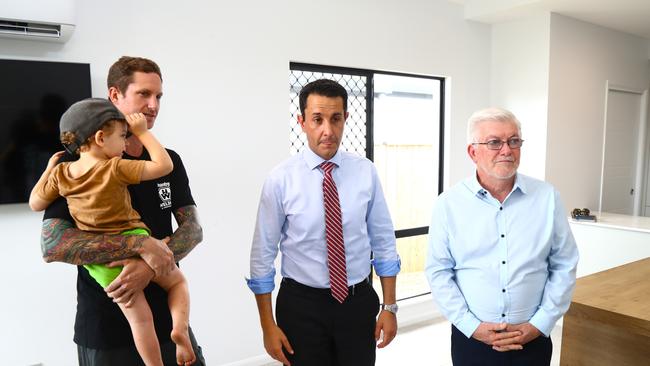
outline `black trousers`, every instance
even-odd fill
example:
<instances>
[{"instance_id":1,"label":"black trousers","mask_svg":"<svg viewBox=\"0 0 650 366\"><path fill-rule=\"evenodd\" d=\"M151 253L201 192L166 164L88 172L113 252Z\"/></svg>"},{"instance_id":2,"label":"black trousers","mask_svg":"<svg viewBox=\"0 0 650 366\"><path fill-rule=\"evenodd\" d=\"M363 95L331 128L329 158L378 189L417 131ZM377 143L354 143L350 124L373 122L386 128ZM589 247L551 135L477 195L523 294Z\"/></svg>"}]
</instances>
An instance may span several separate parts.
<instances>
[{"instance_id":1,"label":"black trousers","mask_svg":"<svg viewBox=\"0 0 650 366\"><path fill-rule=\"evenodd\" d=\"M135 347L111 349L93 349L77 345L78 353L78 361L80 366L145 366ZM171 341L160 344L163 363L166 366L176 366L176 345ZM206 366L201 347L197 343L194 335L190 327L189 332L190 339L197 359L193 366Z\"/></svg>"},{"instance_id":2,"label":"black trousers","mask_svg":"<svg viewBox=\"0 0 650 366\"><path fill-rule=\"evenodd\" d=\"M492 349L492 347L473 338L468 338L454 326L452 325L451 345L452 353L452 361L454 366L547 366L550 364L552 352L552 342L550 337L540 336L528 343L524 345L522 350L516 350L505 352L499 352Z\"/></svg>"},{"instance_id":3,"label":"black trousers","mask_svg":"<svg viewBox=\"0 0 650 366\"><path fill-rule=\"evenodd\" d=\"M319 289L306 286L286 277L282 282L276 301L276 316L278 325L286 335L294 351L294 356L284 352L293 366L371 366L375 364L376 343L374 337L374 330L379 309L379 299L371 285L366 281L349 288L349 295L341 305L332 297L329 289Z\"/></svg>"}]
</instances>

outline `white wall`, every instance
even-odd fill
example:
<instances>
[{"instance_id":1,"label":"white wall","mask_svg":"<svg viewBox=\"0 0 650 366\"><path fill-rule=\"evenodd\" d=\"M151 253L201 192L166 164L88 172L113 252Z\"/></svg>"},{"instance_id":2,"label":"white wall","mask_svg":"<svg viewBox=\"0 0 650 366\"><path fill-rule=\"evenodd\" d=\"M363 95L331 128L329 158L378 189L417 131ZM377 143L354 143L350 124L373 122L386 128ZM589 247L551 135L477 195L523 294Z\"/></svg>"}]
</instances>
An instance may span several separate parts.
<instances>
[{"instance_id":1,"label":"white wall","mask_svg":"<svg viewBox=\"0 0 650 366\"><path fill-rule=\"evenodd\" d=\"M597 210L599 201L606 82L636 90L646 90L650 85L650 70L648 52L648 40L557 14L539 13L516 20L494 24L492 30L491 103L512 110L521 121L525 141L520 171L553 183L561 193L566 207L587 207Z\"/></svg>"},{"instance_id":2,"label":"white wall","mask_svg":"<svg viewBox=\"0 0 650 366\"><path fill-rule=\"evenodd\" d=\"M636 90L646 90L650 84L650 70L648 58L648 40L553 13L551 17L548 115L548 134L546 160L546 178L561 192L566 208L580 207L598 208L602 157L603 125L605 114L606 82Z\"/></svg>"},{"instance_id":3,"label":"white wall","mask_svg":"<svg viewBox=\"0 0 650 366\"><path fill-rule=\"evenodd\" d=\"M544 13L518 20L492 25L491 105L502 107L512 111L522 124L522 134L525 141L522 151L519 172L541 179L545 177L548 92L550 36L550 13Z\"/></svg>"},{"instance_id":4,"label":"white wall","mask_svg":"<svg viewBox=\"0 0 650 366\"><path fill-rule=\"evenodd\" d=\"M106 69L121 55L142 55L156 60L163 70L165 95L155 131L160 139L183 156L204 227L205 240L181 265L189 280L192 299L191 322L210 364L222 364L252 358L264 353L253 296L245 285L250 241L261 183L269 170L288 155L287 105L288 62L296 61L446 76L450 78L447 98L449 182L455 182L473 171L465 153L465 121L474 110L488 105L490 36L489 26L463 21L462 7L442 0L375 1L367 0L351 2L341 0L319 3L293 0L236 2L185 0L182 6L166 2L117 0L112 2L78 1L76 31L66 45L0 39L0 58L90 62L94 96L104 96ZM76 356L71 334L75 307L75 267L59 264L43 264L39 248L40 215L29 212L26 205L0 205L0 232L4 232L5 264L0 271L5 283L0 309L6 325L0 337L2 364L25 365L42 362L47 366L76 364Z\"/></svg>"},{"instance_id":5,"label":"white wall","mask_svg":"<svg viewBox=\"0 0 650 366\"><path fill-rule=\"evenodd\" d=\"M474 19L480 21L484 21L492 23L512 20L516 18L526 17L534 13L534 9L539 7L536 3L541 0L499 0L495 1L475 0L464 0L465 8L464 14L467 19Z\"/></svg>"}]
</instances>

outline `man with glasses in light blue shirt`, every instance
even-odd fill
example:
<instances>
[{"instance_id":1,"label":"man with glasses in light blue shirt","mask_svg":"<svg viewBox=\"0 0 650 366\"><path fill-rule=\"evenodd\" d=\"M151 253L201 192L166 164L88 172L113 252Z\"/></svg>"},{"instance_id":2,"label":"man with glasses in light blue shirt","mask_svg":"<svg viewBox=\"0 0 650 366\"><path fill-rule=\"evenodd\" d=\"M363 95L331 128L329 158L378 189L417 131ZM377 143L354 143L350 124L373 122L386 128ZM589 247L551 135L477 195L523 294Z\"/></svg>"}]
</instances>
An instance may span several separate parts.
<instances>
[{"instance_id":1,"label":"man with glasses in light blue shirt","mask_svg":"<svg viewBox=\"0 0 650 366\"><path fill-rule=\"evenodd\" d=\"M307 84L300 92L299 100L301 112L298 121L307 137L309 147L283 162L272 171L263 186L251 251L249 288L255 293L266 349L269 355L286 365L301 366L369 366L375 364L375 347L386 347L397 334L395 282L401 265L396 250L394 230L375 167L368 159L339 149L347 114L347 91L335 81L322 79ZM275 267L274 262L279 250L281 254L281 273L283 278L276 300L276 323L273 317L271 293L274 288ZM380 300L369 282L372 255L374 268L382 284L383 308L376 320Z\"/></svg>"},{"instance_id":2,"label":"man with glasses in light blue shirt","mask_svg":"<svg viewBox=\"0 0 650 366\"><path fill-rule=\"evenodd\" d=\"M517 173L523 141L519 122L511 112L496 107L475 112L469 119L467 152L476 165L476 173L439 196L434 205L425 271L435 300L444 316L452 323L452 358L454 365L550 365L552 351L550 333L556 322L568 309L575 284L578 251L567 221L567 215L557 191L548 183Z\"/></svg>"}]
</instances>

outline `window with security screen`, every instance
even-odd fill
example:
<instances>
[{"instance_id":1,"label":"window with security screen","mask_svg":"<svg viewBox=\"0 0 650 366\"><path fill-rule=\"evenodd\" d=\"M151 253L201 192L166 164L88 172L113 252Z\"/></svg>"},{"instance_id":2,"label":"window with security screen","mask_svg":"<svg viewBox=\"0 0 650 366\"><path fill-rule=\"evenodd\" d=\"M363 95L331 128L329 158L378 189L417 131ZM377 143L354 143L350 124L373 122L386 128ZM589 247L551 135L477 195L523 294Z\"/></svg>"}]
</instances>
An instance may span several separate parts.
<instances>
[{"instance_id":1,"label":"window with security screen","mask_svg":"<svg viewBox=\"0 0 650 366\"><path fill-rule=\"evenodd\" d=\"M292 155L297 153L307 146L306 137L297 121L297 117L300 113L299 102L299 93L303 86L312 81L325 78L335 80L348 91L348 110L349 114L340 146L346 151L356 153L362 156L367 156L367 131L368 87L368 76L321 71L312 71L318 69L313 67L309 70L303 69L292 69L289 76L290 90L289 148Z\"/></svg>"},{"instance_id":2,"label":"window with security screen","mask_svg":"<svg viewBox=\"0 0 650 366\"><path fill-rule=\"evenodd\" d=\"M291 63L289 76L290 104L289 133L289 148L292 155L309 147L297 119L300 113L298 96L302 87L312 81L323 78L335 80L348 91L348 115L341 144L343 150L365 156L374 162L391 215L397 240L397 249L402 261L402 269L397 278L397 299L401 300L427 294L429 289L423 274L431 203L442 190L444 118L444 78L436 77L298 63ZM380 281L374 276L373 285L377 292L381 291Z\"/></svg>"}]
</instances>

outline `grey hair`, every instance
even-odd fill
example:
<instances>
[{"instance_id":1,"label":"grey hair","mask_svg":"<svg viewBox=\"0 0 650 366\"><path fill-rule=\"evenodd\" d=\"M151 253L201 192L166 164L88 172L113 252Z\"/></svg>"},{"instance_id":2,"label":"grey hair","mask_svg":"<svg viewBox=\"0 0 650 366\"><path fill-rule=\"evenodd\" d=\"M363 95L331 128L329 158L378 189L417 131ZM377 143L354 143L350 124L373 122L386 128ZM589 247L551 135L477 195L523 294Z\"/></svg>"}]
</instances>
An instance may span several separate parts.
<instances>
[{"instance_id":1,"label":"grey hair","mask_svg":"<svg viewBox=\"0 0 650 366\"><path fill-rule=\"evenodd\" d=\"M467 142L470 144L478 141L474 141L477 127L480 123L488 121L495 121L507 123L507 122L514 123L516 126L518 131L519 137L522 137L521 132L521 124L512 112L501 108L491 107L474 112L468 120L467 133Z\"/></svg>"}]
</instances>

